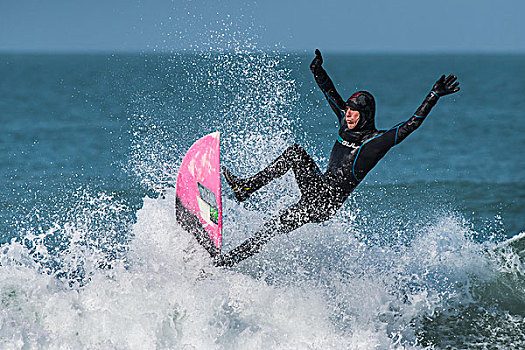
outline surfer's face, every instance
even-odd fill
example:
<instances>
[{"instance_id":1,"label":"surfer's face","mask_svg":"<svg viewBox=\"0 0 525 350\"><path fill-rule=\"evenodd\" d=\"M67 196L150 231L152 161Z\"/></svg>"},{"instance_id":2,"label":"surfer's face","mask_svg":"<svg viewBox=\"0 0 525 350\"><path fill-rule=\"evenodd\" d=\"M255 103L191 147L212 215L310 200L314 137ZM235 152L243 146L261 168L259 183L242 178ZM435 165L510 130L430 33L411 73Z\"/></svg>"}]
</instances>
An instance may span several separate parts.
<instances>
[{"instance_id":1,"label":"surfer's face","mask_svg":"<svg viewBox=\"0 0 525 350\"><path fill-rule=\"evenodd\" d=\"M345 118L349 129L354 129L357 125L359 121L360 114L359 111L354 110L349 107L348 107L345 113Z\"/></svg>"}]
</instances>

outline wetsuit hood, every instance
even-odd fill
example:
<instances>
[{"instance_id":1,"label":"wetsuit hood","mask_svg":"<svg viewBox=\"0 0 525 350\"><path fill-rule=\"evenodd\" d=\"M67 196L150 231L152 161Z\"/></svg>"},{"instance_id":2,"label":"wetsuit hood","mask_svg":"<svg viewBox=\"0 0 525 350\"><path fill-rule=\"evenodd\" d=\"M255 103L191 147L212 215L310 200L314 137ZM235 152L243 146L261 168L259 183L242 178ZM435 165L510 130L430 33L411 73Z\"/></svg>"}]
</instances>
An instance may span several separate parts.
<instances>
[{"instance_id":1,"label":"wetsuit hood","mask_svg":"<svg viewBox=\"0 0 525 350\"><path fill-rule=\"evenodd\" d=\"M375 124L375 102L374 98L372 94L366 91L360 91L355 93L347 100L346 105L352 109L359 111L360 115L358 125L353 129L347 131L352 132L376 131Z\"/></svg>"},{"instance_id":2,"label":"wetsuit hood","mask_svg":"<svg viewBox=\"0 0 525 350\"><path fill-rule=\"evenodd\" d=\"M369 136L378 131L375 127L375 101L373 96L368 92L364 91L360 91L353 94L346 102L346 106L358 111L360 115L358 123L355 128L349 129L344 116L342 116L339 133L340 137L344 140L352 143L356 142L359 143L369 138Z\"/></svg>"}]
</instances>

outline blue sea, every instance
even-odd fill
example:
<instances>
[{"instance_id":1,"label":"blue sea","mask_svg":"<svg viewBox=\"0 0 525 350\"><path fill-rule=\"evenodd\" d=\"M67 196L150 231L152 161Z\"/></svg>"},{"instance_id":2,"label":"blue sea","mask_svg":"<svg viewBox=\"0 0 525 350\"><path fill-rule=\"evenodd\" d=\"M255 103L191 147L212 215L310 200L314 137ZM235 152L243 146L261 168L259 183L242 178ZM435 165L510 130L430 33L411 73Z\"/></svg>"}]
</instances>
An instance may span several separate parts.
<instances>
[{"instance_id":1,"label":"blue sea","mask_svg":"<svg viewBox=\"0 0 525 350\"><path fill-rule=\"evenodd\" d=\"M176 222L174 214L174 185L181 159L195 140L211 132L221 131L222 162L240 176L253 175L294 142L301 144L324 170L337 132L336 119L313 80L308 67L313 55L251 49L165 54L0 54L0 106L3 135L0 139L0 349L516 349L525 347L525 248L518 248L525 233L525 55L437 55L324 54L324 65L344 99L357 90L372 91L377 101L376 126L385 130L411 116L441 74L455 73L461 83L461 92L441 99L420 128L388 153L358 187L335 217L324 224L309 224L285 236L276 237L257 255L231 269L216 269L205 251ZM290 173L239 204L223 183L224 251L228 251L258 230L265 221L298 199L299 192Z\"/></svg>"}]
</instances>

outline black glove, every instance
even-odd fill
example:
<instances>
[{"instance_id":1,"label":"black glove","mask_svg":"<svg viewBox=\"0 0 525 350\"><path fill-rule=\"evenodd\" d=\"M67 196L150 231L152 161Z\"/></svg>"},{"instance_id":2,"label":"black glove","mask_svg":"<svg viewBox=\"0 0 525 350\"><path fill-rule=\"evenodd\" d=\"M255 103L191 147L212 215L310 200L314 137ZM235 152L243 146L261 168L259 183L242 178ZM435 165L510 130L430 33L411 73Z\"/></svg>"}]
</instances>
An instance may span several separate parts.
<instances>
[{"instance_id":1,"label":"black glove","mask_svg":"<svg viewBox=\"0 0 525 350\"><path fill-rule=\"evenodd\" d=\"M322 68L323 59L321 55L321 52L317 49L316 48L315 53L316 57L315 57L310 65L310 70L315 74L318 69L321 68Z\"/></svg>"},{"instance_id":2,"label":"black glove","mask_svg":"<svg viewBox=\"0 0 525 350\"><path fill-rule=\"evenodd\" d=\"M452 74L445 78L445 75L442 75L440 79L433 85L432 91L439 97L447 95L458 92L460 89L459 84L460 83L456 81L457 77Z\"/></svg>"}]
</instances>

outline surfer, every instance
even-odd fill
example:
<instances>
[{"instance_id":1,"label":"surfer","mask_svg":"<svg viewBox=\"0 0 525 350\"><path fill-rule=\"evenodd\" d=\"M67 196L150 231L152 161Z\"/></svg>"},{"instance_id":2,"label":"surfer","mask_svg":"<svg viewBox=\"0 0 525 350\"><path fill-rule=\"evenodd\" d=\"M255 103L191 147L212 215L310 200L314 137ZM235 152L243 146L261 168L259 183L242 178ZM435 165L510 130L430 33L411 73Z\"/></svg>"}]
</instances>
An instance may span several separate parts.
<instances>
[{"instance_id":1,"label":"surfer","mask_svg":"<svg viewBox=\"0 0 525 350\"><path fill-rule=\"evenodd\" d=\"M443 76L439 78L412 117L387 130L377 130L375 126L375 99L368 91L357 91L346 102L342 99L322 65L323 59L320 51L316 50L310 68L318 85L338 119L339 127L338 135L331 152L326 171L323 174L313 160L303 148L296 144L290 146L266 168L251 177L243 179L234 176L227 168L223 167L223 173L237 200L242 202L248 199L250 195L273 180L284 175L287 171L292 170L301 193L300 201L285 209L277 216L269 220L260 231L227 254L216 257L215 264L219 266L231 266L257 253L275 235L290 232L308 223L319 223L329 220L343 204L355 187L363 180L366 175L391 148L401 142L411 133L418 128L435 105L439 98L459 91L459 83L454 75Z\"/></svg>"}]
</instances>

